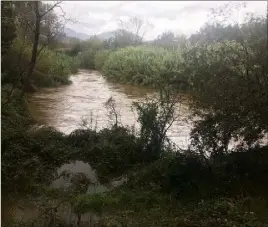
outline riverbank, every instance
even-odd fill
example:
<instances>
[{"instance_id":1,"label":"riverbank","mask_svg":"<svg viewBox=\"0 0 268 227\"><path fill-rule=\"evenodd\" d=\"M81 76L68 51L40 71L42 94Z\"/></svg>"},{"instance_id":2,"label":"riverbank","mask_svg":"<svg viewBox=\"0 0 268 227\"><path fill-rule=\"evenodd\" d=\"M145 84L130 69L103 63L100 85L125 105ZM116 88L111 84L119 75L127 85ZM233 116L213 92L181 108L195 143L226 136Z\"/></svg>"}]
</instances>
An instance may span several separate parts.
<instances>
[{"instance_id":1,"label":"riverbank","mask_svg":"<svg viewBox=\"0 0 268 227\"><path fill-rule=\"evenodd\" d=\"M21 221L15 218L12 223L6 222L4 226L38 226L42 223L48 226L50 221L66 226L72 223L77 226L88 223L94 214L95 224L101 222L108 227L110 223L117 223L117 226L177 226L188 227L203 226L214 227L215 225L224 227L243 226L261 226L261 223L266 223L267 212L265 194L265 183L261 185L257 182L266 182L261 172L267 165L266 148L237 155L226 155L224 165L219 165L219 160L209 160L210 165L202 161L202 156L187 152L182 154L177 151L164 150L161 156L157 160L149 158L149 153L144 151L144 142L138 137L126 128L115 126L97 131L90 129L83 129L77 130L68 135L59 132L54 129L46 127L29 133L25 133L26 125L21 126L15 132L2 139L2 190L8 198L17 198L21 195L26 195L29 201L40 201L31 203L31 214L37 214ZM89 163L96 171L98 180L104 183L115 177L120 177L123 173L128 180L120 187L109 192L103 190L91 195L86 192L97 183L81 171L68 171L63 174L56 174L63 165L80 159L85 163ZM51 188L51 182L60 177L69 177L69 186L61 188ZM28 210L20 210L18 218L27 214ZM23 104L19 96L15 103ZM21 116L23 112L19 112L11 118ZM263 195L258 200L258 195ZM248 197L243 196L248 193Z\"/></svg>"},{"instance_id":2,"label":"riverbank","mask_svg":"<svg viewBox=\"0 0 268 227\"><path fill-rule=\"evenodd\" d=\"M152 97L156 95L156 91L148 88L143 88L135 86L108 82L99 72L87 70L79 70L79 72L71 77L72 84L55 88L44 88L33 94L27 96L28 107L34 119L40 124L54 127L58 130L68 134L81 126L83 120L87 120L88 126L100 130L110 126L109 112L105 106L106 101L111 97L116 101L116 108L122 125L134 126L139 131L139 126L137 122L137 114L132 105L134 101L144 101L146 96ZM169 138L181 148L186 149L189 144L189 135L191 128L191 122L188 118L191 114L184 95L182 97L183 101L176 109L177 114L181 116L174 123L168 131Z\"/></svg>"},{"instance_id":3,"label":"riverbank","mask_svg":"<svg viewBox=\"0 0 268 227\"><path fill-rule=\"evenodd\" d=\"M188 227L203 226L214 227L215 225L224 227L243 226L254 226L258 227L267 222L266 190L267 180L263 172L268 165L267 146L260 149L251 149L244 152L229 154L205 160L202 155L187 150L183 153L175 147L164 146L159 149L160 143L156 148L151 145L157 131L150 131L149 138L143 134L126 127L113 124L109 127L105 126L99 130L93 127L78 129L69 134L65 134L50 127L45 127L34 130L27 130L32 121L30 111L20 95L14 97L2 113L2 119L9 116L10 121L3 121L2 154L2 190L7 200L18 203L20 197L27 198L20 204L16 204L16 208L22 205L27 205L24 210L15 210L13 222L6 221L5 226L38 226L42 225L49 226L50 221L67 226L72 222L76 227L91 221L94 215L95 224L101 222L108 227L111 222L123 226L177 226ZM67 90L77 83L86 88L88 84L94 81L90 75L85 78L78 76L72 85L54 88L47 88L42 91L53 91L53 97L60 97L59 92L66 91L74 100L68 104L67 99L62 102L67 110L77 97L87 103L89 96L82 96L74 92ZM105 187L113 179L123 176L126 180L122 185L109 191ZM50 101L53 105L42 110L50 110L59 103L41 93L35 93ZM67 179L68 183L60 187L51 187L51 185L61 179ZM93 167L84 171L81 163ZM11 215L8 204L4 210ZM94 171L96 175L94 179L89 177ZM23 216L27 218L21 222L18 218ZM73 162L79 165L74 171ZM56 109L61 115L64 120L64 113ZM95 83L102 87L102 83ZM44 105L44 100L39 103ZM80 83L86 81L86 85Z\"/></svg>"}]
</instances>

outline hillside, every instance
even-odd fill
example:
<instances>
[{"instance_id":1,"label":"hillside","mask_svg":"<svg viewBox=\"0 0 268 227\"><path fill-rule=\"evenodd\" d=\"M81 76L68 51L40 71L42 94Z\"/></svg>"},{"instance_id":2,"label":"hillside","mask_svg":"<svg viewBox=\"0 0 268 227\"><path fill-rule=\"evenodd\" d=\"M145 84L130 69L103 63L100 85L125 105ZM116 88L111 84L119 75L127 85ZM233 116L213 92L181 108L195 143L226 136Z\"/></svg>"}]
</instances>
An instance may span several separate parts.
<instances>
[{"instance_id":1,"label":"hillside","mask_svg":"<svg viewBox=\"0 0 268 227\"><path fill-rule=\"evenodd\" d=\"M116 31L111 31L107 32L103 32L97 35L98 38L102 40L106 40L110 38L114 37L114 32Z\"/></svg>"},{"instance_id":2,"label":"hillside","mask_svg":"<svg viewBox=\"0 0 268 227\"><path fill-rule=\"evenodd\" d=\"M64 33L65 33L67 37L71 37L76 38L81 40L85 40L90 38L90 35L84 34L86 33L77 32L74 30L69 28L65 28Z\"/></svg>"}]
</instances>

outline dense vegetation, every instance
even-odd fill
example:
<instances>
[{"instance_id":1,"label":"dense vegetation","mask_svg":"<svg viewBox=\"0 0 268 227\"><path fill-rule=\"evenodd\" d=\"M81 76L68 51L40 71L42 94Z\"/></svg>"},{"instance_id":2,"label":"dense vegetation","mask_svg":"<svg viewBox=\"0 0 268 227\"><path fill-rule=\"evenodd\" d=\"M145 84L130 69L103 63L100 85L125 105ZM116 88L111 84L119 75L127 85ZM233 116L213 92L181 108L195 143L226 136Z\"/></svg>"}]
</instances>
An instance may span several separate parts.
<instances>
[{"instance_id":1,"label":"dense vegetation","mask_svg":"<svg viewBox=\"0 0 268 227\"><path fill-rule=\"evenodd\" d=\"M8 27L1 27L7 30L2 32L5 34L4 39L9 39L8 46L2 41L2 59L1 57L2 64L1 81L3 87L7 84L12 85L18 88L22 86L22 82L27 76L31 64L32 58L33 38L34 34L32 26L34 26L34 19L31 13L31 7L30 3L25 2L21 3L2 3L2 20L5 20ZM35 66L31 76L31 81L32 85L40 87L49 86L53 86L63 84L70 84L69 75L78 71L78 59L57 52L57 46L61 45L57 40L61 34L61 30L55 30L59 19L57 19L55 13L54 15L51 11L47 14L51 17L51 21L41 26L40 31L39 45L37 49ZM40 5L40 11L45 8L45 4ZM6 10L9 13L5 13Z\"/></svg>"},{"instance_id":2,"label":"dense vegetation","mask_svg":"<svg viewBox=\"0 0 268 227\"><path fill-rule=\"evenodd\" d=\"M71 82L69 79L70 74L77 72L78 66L78 61L72 57L59 53L54 52L56 51L45 47L40 54L37 61L33 77L33 84L39 87L53 86L63 84L68 84ZM18 74L19 76L25 67L26 67L30 60L31 52L31 45L22 43L17 39L13 41L11 49L5 56L3 60L3 64L6 71L3 72L2 79L2 84L8 83L9 84L14 82L18 80ZM14 62L19 62L15 68L14 66Z\"/></svg>"},{"instance_id":3,"label":"dense vegetation","mask_svg":"<svg viewBox=\"0 0 268 227\"><path fill-rule=\"evenodd\" d=\"M179 68L180 63L181 59L179 52L165 50L164 48L156 47L128 47L119 50L110 54L109 57L105 63L103 69L103 74L106 78L124 83L130 83L139 85L143 85L150 86L148 85L159 86L165 82L173 80Z\"/></svg>"},{"instance_id":4,"label":"dense vegetation","mask_svg":"<svg viewBox=\"0 0 268 227\"><path fill-rule=\"evenodd\" d=\"M170 33L164 33L153 42L145 44L139 35L122 29L117 31L114 38L102 41L95 37L83 42L75 42L70 50L59 53L61 28L59 19L55 15L51 6L38 2L1 2L2 32L1 112L2 128L2 191L5 196L3 206L11 201L16 203L21 196L33 201L40 215L35 221L16 221L4 222L8 226L82 226L82 215L90 212L100 216L99 226L161 226L204 227L265 226L268 222L267 196L268 184L268 148L266 139L268 127L267 120L268 107L267 19L253 17L241 25L231 25L225 26L218 23L205 25L200 31L187 39L181 36L177 38ZM34 122L27 109L24 94L33 90L24 88L51 86L68 83L69 74L76 72L79 63L80 67L102 70L105 77L114 81L155 87L159 88L159 97L132 104L137 111L140 128L137 132L124 126L118 121L115 100L109 99L105 105L110 111L111 127L98 131L90 127L80 128L67 135L47 127L37 129L31 128ZM59 178L56 171L60 165L79 160L90 164L95 169L99 181L105 184L115 178L122 177L128 181L106 193L87 194L87 187L94 185L86 177L65 173L65 177L72 177L70 186L63 189L54 189L50 187L52 180ZM191 133L191 143L188 149L182 150L172 144L166 134L168 129L177 118L175 112L176 104L181 101L179 92L184 89L192 95L190 106L197 117ZM67 204L70 213L75 215L75 220L59 218L57 211L63 204ZM40 15L49 19L51 23L40 23ZM41 30L39 36L33 31L32 26ZM57 36L50 37L51 31L56 32Z\"/></svg>"}]
</instances>

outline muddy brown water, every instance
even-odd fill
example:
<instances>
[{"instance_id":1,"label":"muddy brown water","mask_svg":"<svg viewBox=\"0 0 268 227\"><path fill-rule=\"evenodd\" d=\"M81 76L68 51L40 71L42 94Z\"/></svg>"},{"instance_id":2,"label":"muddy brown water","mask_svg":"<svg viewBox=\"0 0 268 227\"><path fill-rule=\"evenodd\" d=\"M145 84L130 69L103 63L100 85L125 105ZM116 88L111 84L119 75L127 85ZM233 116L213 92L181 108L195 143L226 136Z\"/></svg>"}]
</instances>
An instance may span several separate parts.
<instances>
[{"instance_id":1,"label":"muddy brown water","mask_svg":"<svg viewBox=\"0 0 268 227\"><path fill-rule=\"evenodd\" d=\"M108 82L102 77L100 73L96 71L80 70L79 72L71 77L72 84L55 88L45 88L27 97L29 109L36 121L41 125L45 125L52 126L61 131L68 134L79 127L81 127L82 119L86 119L92 127L103 128L110 124L108 115L108 111L105 107L105 102L112 96L115 100L118 113L119 112L121 124L132 126L139 127L137 120L137 114L133 111L132 104L135 101L143 100L148 94L149 97L157 94L154 90L142 87L112 83ZM186 121L189 114L188 106L184 102L179 105L177 109L177 113L180 114L180 119L174 123L168 132L168 135L172 141L182 148L186 148L189 143L189 135L191 124Z\"/></svg>"}]
</instances>

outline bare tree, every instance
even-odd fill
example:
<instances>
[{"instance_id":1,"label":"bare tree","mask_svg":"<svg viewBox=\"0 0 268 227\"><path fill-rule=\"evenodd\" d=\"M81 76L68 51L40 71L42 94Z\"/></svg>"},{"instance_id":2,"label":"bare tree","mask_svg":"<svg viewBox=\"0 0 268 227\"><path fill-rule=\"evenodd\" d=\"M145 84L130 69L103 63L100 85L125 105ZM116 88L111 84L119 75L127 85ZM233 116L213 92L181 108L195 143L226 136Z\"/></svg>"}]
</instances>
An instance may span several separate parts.
<instances>
[{"instance_id":1,"label":"bare tree","mask_svg":"<svg viewBox=\"0 0 268 227\"><path fill-rule=\"evenodd\" d=\"M31 10L30 14L32 15L33 19L32 26L27 19L25 20L28 26L33 34L33 41L32 48L31 59L29 63L22 73L22 74L27 71L25 76L23 80L23 90L22 88L23 93L29 89L31 89L31 82L32 76L36 63L38 56L44 48L55 41L57 37L61 35L63 32L65 24L72 19L67 19L60 5L62 1L58 1L53 4L44 4L39 1L35 1L30 3L29 4ZM52 12L55 8L59 8L63 14L59 16ZM63 18L63 21L59 20L59 17ZM39 44L42 44L41 48Z\"/></svg>"},{"instance_id":2,"label":"bare tree","mask_svg":"<svg viewBox=\"0 0 268 227\"><path fill-rule=\"evenodd\" d=\"M109 115L109 119L113 122L112 125L116 127L118 127L120 114L118 110L117 112L117 107L115 99L111 96L105 103L105 106L106 108L109 112L108 117Z\"/></svg>"},{"instance_id":3,"label":"bare tree","mask_svg":"<svg viewBox=\"0 0 268 227\"><path fill-rule=\"evenodd\" d=\"M153 25L147 20L136 17L133 17L128 20L129 21L118 20L118 24L121 30L124 30L129 32L133 34L135 38L134 41L134 43L135 45L143 41L144 37L148 32L149 30L153 28Z\"/></svg>"},{"instance_id":4,"label":"bare tree","mask_svg":"<svg viewBox=\"0 0 268 227\"><path fill-rule=\"evenodd\" d=\"M248 5L247 4L246 2L239 3L241 2L229 2L217 8L212 8L209 16L211 21L215 23L219 23L225 25L227 25L231 23L235 24L239 21L237 21L239 12Z\"/></svg>"}]
</instances>

